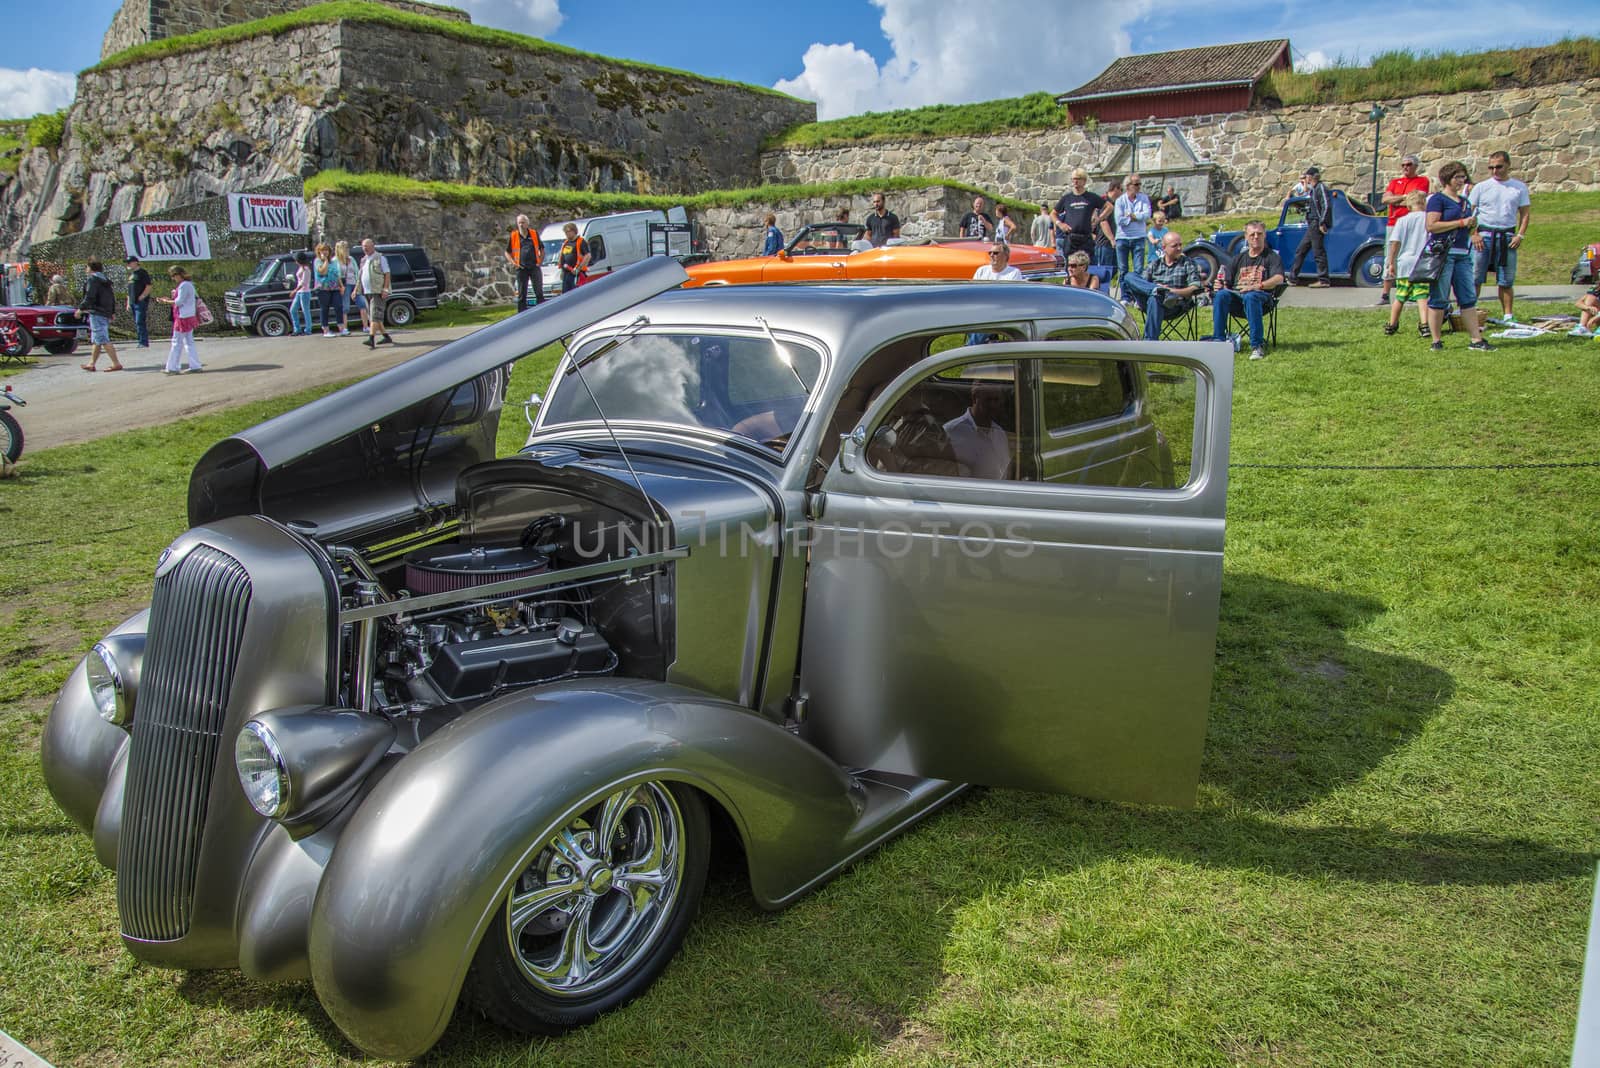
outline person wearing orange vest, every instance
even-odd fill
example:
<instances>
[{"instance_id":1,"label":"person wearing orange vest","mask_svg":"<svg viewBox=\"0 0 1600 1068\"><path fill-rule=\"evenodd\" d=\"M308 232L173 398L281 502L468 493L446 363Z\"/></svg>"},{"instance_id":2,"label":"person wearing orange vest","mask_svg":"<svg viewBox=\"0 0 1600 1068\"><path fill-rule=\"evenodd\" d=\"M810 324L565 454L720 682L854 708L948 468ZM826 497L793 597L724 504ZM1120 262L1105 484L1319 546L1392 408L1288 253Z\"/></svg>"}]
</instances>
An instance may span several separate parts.
<instances>
[{"instance_id":1,"label":"person wearing orange vest","mask_svg":"<svg viewBox=\"0 0 1600 1068\"><path fill-rule=\"evenodd\" d=\"M518 215L508 241L506 256L516 272L518 294L517 312L525 311L528 306L527 296L530 279L534 290L534 305L540 304L544 299L542 281L542 247L537 235L531 231L528 216Z\"/></svg>"},{"instance_id":2,"label":"person wearing orange vest","mask_svg":"<svg viewBox=\"0 0 1600 1068\"><path fill-rule=\"evenodd\" d=\"M579 235L576 224L570 222L564 225L566 240L561 248L559 262L562 280L562 292L565 293L588 281L587 269L590 262L590 254L587 241Z\"/></svg>"}]
</instances>

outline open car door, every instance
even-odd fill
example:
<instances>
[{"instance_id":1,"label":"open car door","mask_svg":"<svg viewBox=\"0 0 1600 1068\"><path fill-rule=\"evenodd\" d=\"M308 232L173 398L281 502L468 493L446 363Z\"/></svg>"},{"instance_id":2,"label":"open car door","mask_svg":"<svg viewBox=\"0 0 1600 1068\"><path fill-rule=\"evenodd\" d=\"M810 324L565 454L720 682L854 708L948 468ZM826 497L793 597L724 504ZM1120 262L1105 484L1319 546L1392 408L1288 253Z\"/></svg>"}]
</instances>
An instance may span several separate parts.
<instances>
[{"instance_id":1,"label":"open car door","mask_svg":"<svg viewBox=\"0 0 1600 1068\"><path fill-rule=\"evenodd\" d=\"M1221 343L1092 341L976 344L926 358L893 380L846 439L816 501L802 670L807 736L842 764L935 778L1062 792L1106 799L1186 805L1194 803L1209 700L1221 582L1233 351Z\"/></svg>"}]
</instances>

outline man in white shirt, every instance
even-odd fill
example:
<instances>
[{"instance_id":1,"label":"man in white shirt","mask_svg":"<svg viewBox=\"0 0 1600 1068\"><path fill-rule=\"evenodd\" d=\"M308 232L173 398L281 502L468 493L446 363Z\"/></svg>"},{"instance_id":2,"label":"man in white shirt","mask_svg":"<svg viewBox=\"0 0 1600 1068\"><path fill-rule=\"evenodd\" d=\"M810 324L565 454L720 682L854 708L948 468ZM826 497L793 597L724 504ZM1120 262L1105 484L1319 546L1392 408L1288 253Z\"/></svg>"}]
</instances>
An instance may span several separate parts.
<instances>
[{"instance_id":1,"label":"man in white shirt","mask_svg":"<svg viewBox=\"0 0 1600 1068\"><path fill-rule=\"evenodd\" d=\"M358 269L359 283L368 305L370 322L370 333L365 345L375 349L380 333L384 344L394 342L385 327L386 302L390 294L391 282L391 271L386 257L377 251L375 243L371 237L362 240L364 256Z\"/></svg>"},{"instance_id":2,"label":"man in white shirt","mask_svg":"<svg viewBox=\"0 0 1600 1068\"><path fill-rule=\"evenodd\" d=\"M1504 324L1515 325L1513 307L1517 254L1529 225L1531 201L1528 187L1521 181L1510 176L1511 162L1506 151L1497 151L1490 155L1488 165L1490 176L1472 186L1466 200L1475 208L1478 225L1471 239L1474 251L1476 285L1481 289L1490 270L1495 271Z\"/></svg>"},{"instance_id":3,"label":"man in white shirt","mask_svg":"<svg viewBox=\"0 0 1600 1068\"><path fill-rule=\"evenodd\" d=\"M1006 402L1006 389L1000 382L979 381L973 384L969 409L958 417L943 425L959 463L961 476L989 480L1005 480L1010 464L1010 446L1005 431L996 420L1004 413Z\"/></svg>"},{"instance_id":4,"label":"man in white shirt","mask_svg":"<svg viewBox=\"0 0 1600 1068\"><path fill-rule=\"evenodd\" d=\"M1141 271L1145 267L1148 223L1154 209L1149 197L1141 191L1142 180L1139 174L1129 174L1125 182L1125 191L1114 202L1115 242L1119 287L1123 278Z\"/></svg>"},{"instance_id":5,"label":"man in white shirt","mask_svg":"<svg viewBox=\"0 0 1600 1068\"><path fill-rule=\"evenodd\" d=\"M1009 255L1009 245L1002 242L996 242L989 251L989 262L981 266L975 271L973 279L983 281L1023 281L1024 277L1018 268L1008 265Z\"/></svg>"}]
</instances>

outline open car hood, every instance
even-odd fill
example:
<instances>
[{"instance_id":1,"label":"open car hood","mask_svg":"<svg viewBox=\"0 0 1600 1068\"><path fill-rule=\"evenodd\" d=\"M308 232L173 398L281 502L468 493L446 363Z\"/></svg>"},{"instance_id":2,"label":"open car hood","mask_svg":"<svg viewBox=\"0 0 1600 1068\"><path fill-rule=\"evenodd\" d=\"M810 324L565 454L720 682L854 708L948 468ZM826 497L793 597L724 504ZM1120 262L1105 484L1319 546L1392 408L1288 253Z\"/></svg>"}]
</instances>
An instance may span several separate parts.
<instances>
[{"instance_id":1,"label":"open car hood","mask_svg":"<svg viewBox=\"0 0 1600 1068\"><path fill-rule=\"evenodd\" d=\"M512 362L586 326L680 285L688 277L675 259L652 257L351 385L221 441L204 453L192 473L188 497L189 522L194 526L238 514L260 514L293 524L320 539L369 541L440 520L453 507L456 475L466 467L494 457L499 417Z\"/></svg>"}]
</instances>

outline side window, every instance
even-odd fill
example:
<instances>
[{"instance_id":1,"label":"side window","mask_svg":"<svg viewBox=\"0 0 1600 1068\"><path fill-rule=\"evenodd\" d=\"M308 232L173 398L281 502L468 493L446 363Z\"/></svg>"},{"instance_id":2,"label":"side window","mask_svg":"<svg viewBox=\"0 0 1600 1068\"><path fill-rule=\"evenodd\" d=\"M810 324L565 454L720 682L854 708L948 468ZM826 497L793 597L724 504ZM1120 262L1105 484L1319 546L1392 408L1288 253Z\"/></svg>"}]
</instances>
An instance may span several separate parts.
<instances>
[{"instance_id":1,"label":"side window","mask_svg":"<svg viewBox=\"0 0 1600 1068\"><path fill-rule=\"evenodd\" d=\"M392 284L397 284L404 280L410 280L413 276L412 267L404 254L397 252L391 252L384 254L390 270Z\"/></svg>"},{"instance_id":2,"label":"side window","mask_svg":"<svg viewBox=\"0 0 1600 1068\"><path fill-rule=\"evenodd\" d=\"M1042 429L1050 435L1069 434L1084 424L1131 414L1134 400L1129 379L1125 373L1127 366L1111 360L1068 359L1039 361Z\"/></svg>"},{"instance_id":3,"label":"side window","mask_svg":"<svg viewBox=\"0 0 1600 1068\"><path fill-rule=\"evenodd\" d=\"M1018 452L1019 428L1017 365L1016 361L993 361L946 369L922 381L894 405L869 445L867 461L880 470L896 473L991 480L1015 479L1021 469Z\"/></svg>"},{"instance_id":4,"label":"side window","mask_svg":"<svg viewBox=\"0 0 1600 1068\"><path fill-rule=\"evenodd\" d=\"M591 263L598 263L606 258L606 245L604 237L598 235L587 239L590 253Z\"/></svg>"},{"instance_id":5,"label":"side window","mask_svg":"<svg viewBox=\"0 0 1600 1068\"><path fill-rule=\"evenodd\" d=\"M1185 366L1144 364L1108 358L1023 358L976 362L942 370L921 381L895 403L874 430L866 451L867 463L884 473L1002 481L1031 481L1057 485L1135 488L1177 488L1189 483L1197 391L1196 372Z\"/></svg>"}]
</instances>

